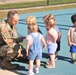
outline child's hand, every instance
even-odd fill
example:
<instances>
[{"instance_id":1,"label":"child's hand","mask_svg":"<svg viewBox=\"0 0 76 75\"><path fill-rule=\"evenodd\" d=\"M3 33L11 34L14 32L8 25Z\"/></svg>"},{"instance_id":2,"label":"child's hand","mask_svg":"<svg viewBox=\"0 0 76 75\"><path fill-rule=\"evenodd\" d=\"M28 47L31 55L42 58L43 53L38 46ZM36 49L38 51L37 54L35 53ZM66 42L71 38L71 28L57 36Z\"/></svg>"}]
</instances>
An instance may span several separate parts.
<instances>
[{"instance_id":1,"label":"child's hand","mask_svg":"<svg viewBox=\"0 0 76 75\"><path fill-rule=\"evenodd\" d=\"M43 45L42 49L46 48L46 45Z\"/></svg>"},{"instance_id":2,"label":"child's hand","mask_svg":"<svg viewBox=\"0 0 76 75\"><path fill-rule=\"evenodd\" d=\"M70 46L72 46L72 43L70 42L67 44Z\"/></svg>"}]
</instances>

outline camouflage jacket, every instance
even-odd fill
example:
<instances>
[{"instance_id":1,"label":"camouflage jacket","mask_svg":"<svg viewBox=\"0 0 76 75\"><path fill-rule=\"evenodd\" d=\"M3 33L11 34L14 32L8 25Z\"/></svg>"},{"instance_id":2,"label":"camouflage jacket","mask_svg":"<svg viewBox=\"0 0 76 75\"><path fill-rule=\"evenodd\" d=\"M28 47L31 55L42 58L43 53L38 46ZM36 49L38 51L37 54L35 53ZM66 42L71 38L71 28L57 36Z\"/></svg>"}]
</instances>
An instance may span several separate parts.
<instances>
[{"instance_id":1,"label":"camouflage jacket","mask_svg":"<svg viewBox=\"0 0 76 75\"><path fill-rule=\"evenodd\" d=\"M7 20L5 20L1 22L0 25L0 45L2 45L6 44L13 48L17 43L23 41L23 38L19 37L18 36L16 28L16 26L12 26L12 27L8 24Z\"/></svg>"}]
</instances>

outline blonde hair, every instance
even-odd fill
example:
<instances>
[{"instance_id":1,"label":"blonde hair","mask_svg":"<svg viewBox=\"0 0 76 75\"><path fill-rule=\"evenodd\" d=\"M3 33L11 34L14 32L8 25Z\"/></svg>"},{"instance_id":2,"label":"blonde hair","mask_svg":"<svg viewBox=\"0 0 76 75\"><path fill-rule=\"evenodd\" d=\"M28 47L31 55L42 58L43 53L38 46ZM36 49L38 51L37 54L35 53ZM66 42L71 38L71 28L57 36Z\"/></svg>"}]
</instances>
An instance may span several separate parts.
<instances>
[{"instance_id":1,"label":"blonde hair","mask_svg":"<svg viewBox=\"0 0 76 75\"><path fill-rule=\"evenodd\" d=\"M43 19L45 23L48 18L50 19L54 19L54 15L50 14L48 14L44 16Z\"/></svg>"},{"instance_id":2,"label":"blonde hair","mask_svg":"<svg viewBox=\"0 0 76 75\"><path fill-rule=\"evenodd\" d=\"M48 14L44 16L43 19L46 24L50 25L50 27L54 26L56 24L55 20L54 15L50 14Z\"/></svg>"},{"instance_id":3,"label":"blonde hair","mask_svg":"<svg viewBox=\"0 0 76 75\"><path fill-rule=\"evenodd\" d=\"M29 16L26 21L26 22L28 26L28 32L32 32L30 33L34 32L37 32L38 30L38 28L36 22L36 18L33 16Z\"/></svg>"},{"instance_id":4,"label":"blonde hair","mask_svg":"<svg viewBox=\"0 0 76 75\"><path fill-rule=\"evenodd\" d=\"M33 16L29 16L26 21L27 25L36 25L36 18Z\"/></svg>"}]
</instances>

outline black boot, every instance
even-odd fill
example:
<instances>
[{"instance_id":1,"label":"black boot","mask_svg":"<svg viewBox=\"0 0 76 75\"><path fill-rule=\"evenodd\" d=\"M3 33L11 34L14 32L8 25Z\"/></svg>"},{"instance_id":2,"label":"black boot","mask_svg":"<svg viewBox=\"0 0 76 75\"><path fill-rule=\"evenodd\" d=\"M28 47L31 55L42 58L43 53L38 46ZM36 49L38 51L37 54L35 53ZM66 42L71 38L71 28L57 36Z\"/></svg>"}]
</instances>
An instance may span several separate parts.
<instances>
[{"instance_id":1,"label":"black boot","mask_svg":"<svg viewBox=\"0 0 76 75\"><path fill-rule=\"evenodd\" d=\"M9 70L13 70L16 69L17 66L10 63L12 62L10 61L6 58L4 58L1 64L1 67Z\"/></svg>"},{"instance_id":2,"label":"black boot","mask_svg":"<svg viewBox=\"0 0 76 75\"><path fill-rule=\"evenodd\" d=\"M27 56L26 55L26 50L23 48L21 52L23 56L18 58L17 59L18 62L28 63L28 61L29 61Z\"/></svg>"},{"instance_id":3,"label":"black boot","mask_svg":"<svg viewBox=\"0 0 76 75\"><path fill-rule=\"evenodd\" d=\"M29 63L29 61L27 57L26 58L22 57L19 57L19 59L18 57L16 61L18 62Z\"/></svg>"}]
</instances>

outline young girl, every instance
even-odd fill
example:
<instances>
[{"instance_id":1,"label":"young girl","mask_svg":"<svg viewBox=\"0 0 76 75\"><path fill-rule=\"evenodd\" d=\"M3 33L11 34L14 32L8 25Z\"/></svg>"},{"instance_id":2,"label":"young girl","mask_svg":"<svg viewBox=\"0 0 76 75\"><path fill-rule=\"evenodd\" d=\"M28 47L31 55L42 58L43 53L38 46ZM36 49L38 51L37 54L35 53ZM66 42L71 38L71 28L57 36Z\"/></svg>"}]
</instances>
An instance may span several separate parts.
<instances>
[{"instance_id":1,"label":"young girl","mask_svg":"<svg viewBox=\"0 0 76 75\"><path fill-rule=\"evenodd\" d=\"M76 64L75 58L76 50L76 14L75 14L71 16L71 20L73 24L73 26L69 28L68 33L68 44L70 47L71 56L71 60L72 64Z\"/></svg>"},{"instance_id":2,"label":"young girl","mask_svg":"<svg viewBox=\"0 0 76 75\"><path fill-rule=\"evenodd\" d=\"M55 20L52 15L47 15L47 16L43 18L45 23L45 25L47 32L46 37L46 41L48 50L49 58L50 56L49 64L46 65L47 68L55 68L55 54L57 47L57 43L56 43L58 36L58 34L56 30L55 29Z\"/></svg>"},{"instance_id":3,"label":"young girl","mask_svg":"<svg viewBox=\"0 0 76 75\"><path fill-rule=\"evenodd\" d=\"M27 40L26 45L26 55L28 56L29 62L29 70L27 75L35 75L33 74L35 73L39 73L40 61L40 60L42 56L42 48L44 48L46 47L46 43L42 35L42 33L41 35L38 31L38 26L36 24L35 25L33 21L31 24L31 19L33 18L30 18L30 25L28 25L28 29L30 32L26 39ZM33 71L33 63L35 59L36 63L36 66ZM41 41L43 44L43 45L41 48ZM33 73L33 72L34 72L34 73Z\"/></svg>"}]
</instances>

